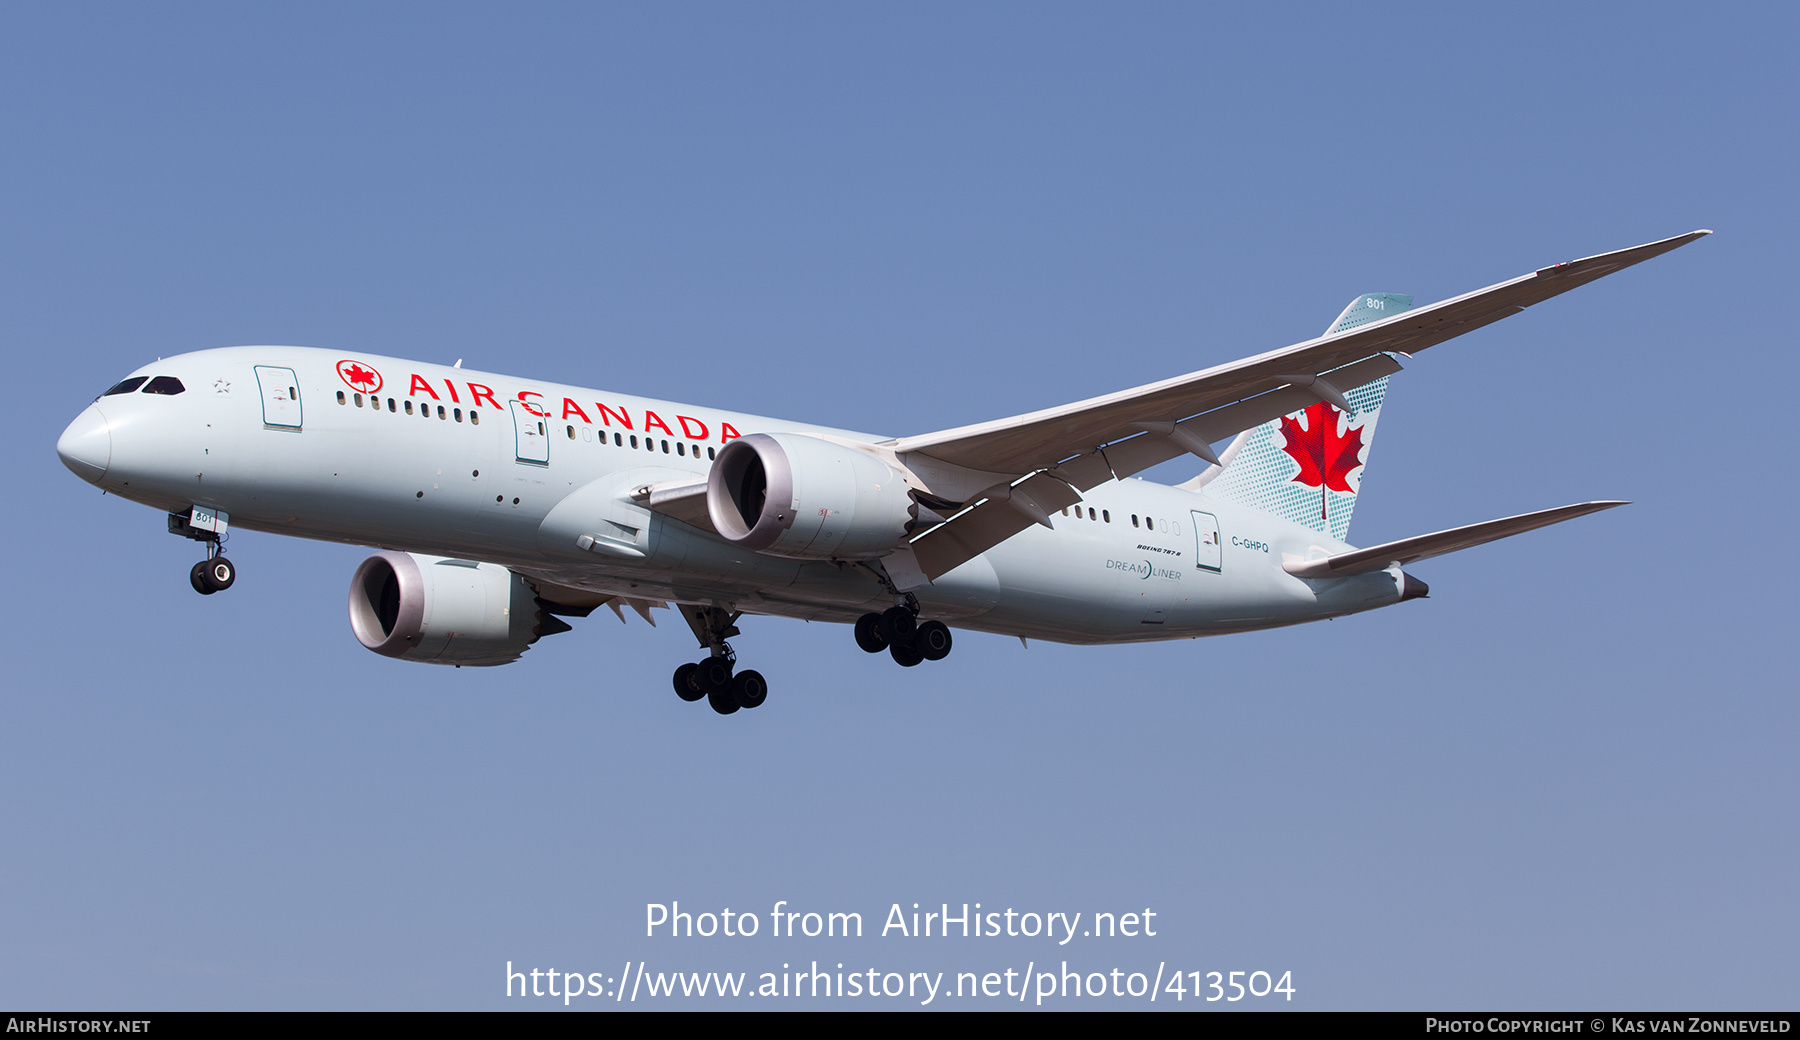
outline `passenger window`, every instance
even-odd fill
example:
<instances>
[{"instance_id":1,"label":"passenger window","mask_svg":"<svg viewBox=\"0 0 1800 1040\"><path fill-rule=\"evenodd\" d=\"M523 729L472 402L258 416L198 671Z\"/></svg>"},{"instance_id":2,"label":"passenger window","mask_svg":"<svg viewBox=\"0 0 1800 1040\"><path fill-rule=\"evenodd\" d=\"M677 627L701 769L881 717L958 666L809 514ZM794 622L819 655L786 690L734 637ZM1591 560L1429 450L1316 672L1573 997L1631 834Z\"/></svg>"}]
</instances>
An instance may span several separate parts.
<instances>
[{"instance_id":1,"label":"passenger window","mask_svg":"<svg viewBox=\"0 0 1800 1040\"><path fill-rule=\"evenodd\" d=\"M707 450L708 459L712 461L715 457L715 451L711 446Z\"/></svg>"},{"instance_id":2,"label":"passenger window","mask_svg":"<svg viewBox=\"0 0 1800 1040\"><path fill-rule=\"evenodd\" d=\"M476 409L471 409L469 417L471 425L479 425L479 413Z\"/></svg>"},{"instance_id":3,"label":"passenger window","mask_svg":"<svg viewBox=\"0 0 1800 1040\"><path fill-rule=\"evenodd\" d=\"M387 399L387 408L390 413L395 413L397 409L396 400L391 397Z\"/></svg>"},{"instance_id":4,"label":"passenger window","mask_svg":"<svg viewBox=\"0 0 1800 1040\"><path fill-rule=\"evenodd\" d=\"M661 449L662 453L666 454L670 452L670 446L668 440L663 440L661 443Z\"/></svg>"},{"instance_id":5,"label":"passenger window","mask_svg":"<svg viewBox=\"0 0 1800 1040\"><path fill-rule=\"evenodd\" d=\"M447 417L446 412L446 408L441 405L437 405L437 416L441 421Z\"/></svg>"},{"instance_id":6,"label":"passenger window","mask_svg":"<svg viewBox=\"0 0 1800 1040\"><path fill-rule=\"evenodd\" d=\"M101 396L108 396L131 393L135 391L147 381L149 377L137 376L123 380L104 392Z\"/></svg>"},{"instance_id":7,"label":"passenger window","mask_svg":"<svg viewBox=\"0 0 1800 1040\"><path fill-rule=\"evenodd\" d=\"M623 435L614 432L613 439L615 446L623 447ZM635 447L635 439L633 442L633 447Z\"/></svg>"},{"instance_id":8,"label":"passenger window","mask_svg":"<svg viewBox=\"0 0 1800 1040\"><path fill-rule=\"evenodd\" d=\"M1150 530L1154 530L1154 525L1152 519L1146 516L1144 520L1145 527Z\"/></svg>"},{"instance_id":9,"label":"passenger window","mask_svg":"<svg viewBox=\"0 0 1800 1040\"><path fill-rule=\"evenodd\" d=\"M347 403L347 399L345 394L342 390L336 393L337 404L343 405Z\"/></svg>"},{"instance_id":10,"label":"passenger window","mask_svg":"<svg viewBox=\"0 0 1800 1040\"><path fill-rule=\"evenodd\" d=\"M1087 511L1088 513L1088 519L1093 520L1097 520L1096 511L1093 507L1089 507Z\"/></svg>"},{"instance_id":11,"label":"passenger window","mask_svg":"<svg viewBox=\"0 0 1800 1040\"><path fill-rule=\"evenodd\" d=\"M1107 510L1102 510L1102 514L1103 522L1110 523L1110 512Z\"/></svg>"},{"instance_id":12,"label":"passenger window","mask_svg":"<svg viewBox=\"0 0 1800 1040\"><path fill-rule=\"evenodd\" d=\"M575 431L572 424L566 426L567 435L568 439L573 440L575 439Z\"/></svg>"},{"instance_id":13,"label":"passenger window","mask_svg":"<svg viewBox=\"0 0 1800 1040\"><path fill-rule=\"evenodd\" d=\"M676 453L680 456L685 456L685 445L680 442L676 442Z\"/></svg>"},{"instance_id":14,"label":"passenger window","mask_svg":"<svg viewBox=\"0 0 1800 1040\"><path fill-rule=\"evenodd\" d=\"M463 422L463 411L459 408L455 408L453 411L455 421L459 423Z\"/></svg>"},{"instance_id":15,"label":"passenger window","mask_svg":"<svg viewBox=\"0 0 1800 1040\"><path fill-rule=\"evenodd\" d=\"M1137 514L1131 514L1131 520L1134 527L1135 528L1140 526L1139 522L1139 518Z\"/></svg>"},{"instance_id":16,"label":"passenger window","mask_svg":"<svg viewBox=\"0 0 1800 1040\"><path fill-rule=\"evenodd\" d=\"M630 438L630 447L634 449L638 448L638 439L634 434Z\"/></svg>"},{"instance_id":17,"label":"passenger window","mask_svg":"<svg viewBox=\"0 0 1800 1040\"><path fill-rule=\"evenodd\" d=\"M413 413L413 403L410 399L404 402L403 407L404 413L409 415ZM342 398L342 394L340 392L340 399Z\"/></svg>"},{"instance_id":18,"label":"passenger window","mask_svg":"<svg viewBox=\"0 0 1800 1040\"><path fill-rule=\"evenodd\" d=\"M353 395L355 405L360 408L364 406L364 402L362 394L359 392Z\"/></svg>"}]
</instances>

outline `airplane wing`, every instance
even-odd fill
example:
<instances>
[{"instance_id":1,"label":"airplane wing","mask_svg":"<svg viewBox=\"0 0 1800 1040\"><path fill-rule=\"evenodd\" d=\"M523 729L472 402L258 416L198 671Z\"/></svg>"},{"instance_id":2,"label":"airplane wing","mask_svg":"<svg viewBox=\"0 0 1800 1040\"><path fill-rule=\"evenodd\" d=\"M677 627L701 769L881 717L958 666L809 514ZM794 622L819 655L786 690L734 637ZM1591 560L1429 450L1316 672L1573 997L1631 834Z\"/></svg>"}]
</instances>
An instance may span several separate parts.
<instances>
[{"instance_id":1,"label":"airplane wing","mask_svg":"<svg viewBox=\"0 0 1800 1040\"><path fill-rule=\"evenodd\" d=\"M1596 501L1574 504L1470 525L1337 554L1320 559L1285 563L1284 570L1298 577L1315 578L1347 576L1381 570L1393 564L1405 565L1415 561L1460 550L1603 510L1629 504L1623 501Z\"/></svg>"},{"instance_id":2,"label":"airplane wing","mask_svg":"<svg viewBox=\"0 0 1800 1040\"><path fill-rule=\"evenodd\" d=\"M1346 331L1160 382L1010 418L884 442L918 472L936 462L995 475L995 486L958 503L966 508L912 540L911 547L926 578L934 578L1048 516L1080 499L1080 492L1189 452L1217 464L1210 444L1322 400L1348 411L1343 393L1400 370L1394 355L1407 356L1511 315L1527 307L1711 234L1699 231L1548 267L1495 285Z\"/></svg>"}]
</instances>

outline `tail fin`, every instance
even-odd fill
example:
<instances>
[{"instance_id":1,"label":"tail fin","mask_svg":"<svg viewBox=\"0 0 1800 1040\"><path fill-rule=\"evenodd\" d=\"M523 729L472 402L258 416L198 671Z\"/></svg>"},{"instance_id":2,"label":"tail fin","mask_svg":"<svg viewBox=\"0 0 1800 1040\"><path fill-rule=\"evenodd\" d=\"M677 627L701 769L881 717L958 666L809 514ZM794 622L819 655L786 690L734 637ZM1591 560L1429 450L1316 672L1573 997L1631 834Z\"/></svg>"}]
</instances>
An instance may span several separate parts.
<instances>
[{"instance_id":1,"label":"tail fin","mask_svg":"<svg viewBox=\"0 0 1800 1040\"><path fill-rule=\"evenodd\" d=\"M1341 540L1346 538L1387 386L1386 377L1347 392L1352 410L1348 415L1325 401L1241 433L1221 458L1222 465L1181 486L1194 490L1204 486L1212 496L1268 512ZM1410 309L1413 297L1400 294L1365 294L1355 299L1327 329L1326 336L1339 334Z\"/></svg>"},{"instance_id":2,"label":"tail fin","mask_svg":"<svg viewBox=\"0 0 1800 1040\"><path fill-rule=\"evenodd\" d=\"M1414 297L1406 294L1365 294L1352 301L1326 331L1325 336L1337 335L1376 321L1390 317L1410 309Z\"/></svg>"}]
</instances>

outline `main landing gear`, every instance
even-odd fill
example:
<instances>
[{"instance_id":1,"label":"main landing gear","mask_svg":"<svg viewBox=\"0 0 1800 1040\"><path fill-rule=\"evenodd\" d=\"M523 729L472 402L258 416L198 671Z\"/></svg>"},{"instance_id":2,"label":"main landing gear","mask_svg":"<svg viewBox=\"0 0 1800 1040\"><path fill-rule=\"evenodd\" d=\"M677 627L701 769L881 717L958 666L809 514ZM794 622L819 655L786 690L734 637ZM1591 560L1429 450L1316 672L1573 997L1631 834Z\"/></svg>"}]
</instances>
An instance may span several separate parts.
<instances>
[{"instance_id":1,"label":"main landing gear","mask_svg":"<svg viewBox=\"0 0 1800 1040\"><path fill-rule=\"evenodd\" d=\"M895 662L903 667L912 667L923 661L937 661L947 656L952 647L952 636L947 626L937 621L918 622L916 608L910 604L892 607L883 613L868 613L859 618L855 625L855 639L860 648L869 653L878 653L886 649Z\"/></svg>"},{"instance_id":2,"label":"main landing gear","mask_svg":"<svg viewBox=\"0 0 1800 1040\"><path fill-rule=\"evenodd\" d=\"M170 532L203 543L207 546L207 558L193 566L190 571L190 582L195 591L203 595L209 595L226 590L234 584L236 576L235 565L224 557L221 539L217 533L192 528L184 514L171 513L167 524Z\"/></svg>"},{"instance_id":3,"label":"main landing gear","mask_svg":"<svg viewBox=\"0 0 1800 1040\"><path fill-rule=\"evenodd\" d=\"M711 649L710 655L698 662L680 665L673 674L673 687L682 700L692 702L705 698L716 713L723 715L760 706L766 699L769 690L766 681L756 670L736 671L736 654L725 641L726 637L740 634L734 623L741 614L714 607L684 605L680 610L702 645Z\"/></svg>"}]
</instances>

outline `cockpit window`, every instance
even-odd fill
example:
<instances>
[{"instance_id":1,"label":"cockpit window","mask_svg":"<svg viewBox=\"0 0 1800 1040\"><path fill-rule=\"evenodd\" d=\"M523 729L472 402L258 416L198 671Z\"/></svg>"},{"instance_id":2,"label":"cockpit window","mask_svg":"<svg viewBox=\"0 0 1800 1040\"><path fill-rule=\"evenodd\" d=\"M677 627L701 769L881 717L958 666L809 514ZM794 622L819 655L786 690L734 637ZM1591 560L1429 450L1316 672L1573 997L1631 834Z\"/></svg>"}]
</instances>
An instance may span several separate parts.
<instances>
[{"instance_id":1,"label":"cockpit window","mask_svg":"<svg viewBox=\"0 0 1800 1040\"><path fill-rule=\"evenodd\" d=\"M148 377L135 376L124 380L104 392L102 396L109 396L132 393L148 380Z\"/></svg>"},{"instance_id":2,"label":"cockpit window","mask_svg":"<svg viewBox=\"0 0 1800 1040\"><path fill-rule=\"evenodd\" d=\"M172 396L183 393L185 388L178 378L170 376L163 376L152 379L143 389L142 393Z\"/></svg>"}]
</instances>

